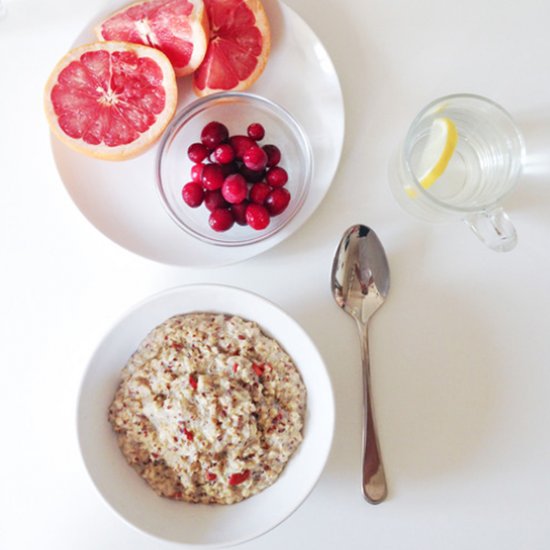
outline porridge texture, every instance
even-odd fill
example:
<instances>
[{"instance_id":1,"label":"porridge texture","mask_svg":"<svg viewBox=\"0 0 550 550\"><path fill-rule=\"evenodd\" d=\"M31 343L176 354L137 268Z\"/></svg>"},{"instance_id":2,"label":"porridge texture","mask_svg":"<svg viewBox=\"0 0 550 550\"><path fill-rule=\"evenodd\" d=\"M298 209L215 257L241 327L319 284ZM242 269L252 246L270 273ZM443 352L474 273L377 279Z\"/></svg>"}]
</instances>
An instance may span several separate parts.
<instances>
[{"instance_id":1,"label":"porridge texture","mask_svg":"<svg viewBox=\"0 0 550 550\"><path fill-rule=\"evenodd\" d=\"M257 324L235 316L213 313L192 313L172 317L157 327L145 338L122 371L122 379L109 410L109 420L117 435L120 448L129 463L159 495L189 502L230 504L251 496L271 485L277 478L301 442L306 404L306 390L299 372L289 356L274 339L265 335Z\"/></svg>"}]
</instances>

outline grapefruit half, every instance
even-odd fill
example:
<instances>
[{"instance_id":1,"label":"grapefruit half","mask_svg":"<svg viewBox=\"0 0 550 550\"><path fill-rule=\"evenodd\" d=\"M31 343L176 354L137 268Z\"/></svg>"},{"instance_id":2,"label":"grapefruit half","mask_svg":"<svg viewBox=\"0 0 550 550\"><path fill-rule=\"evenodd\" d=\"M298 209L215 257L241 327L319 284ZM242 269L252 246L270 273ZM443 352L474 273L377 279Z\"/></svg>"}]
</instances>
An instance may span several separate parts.
<instances>
[{"instance_id":1,"label":"grapefruit half","mask_svg":"<svg viewBox=\"0 0 550 550\"><path fill-rule=\"evenodd\" d=\"M138 155L158 139L173 116L177 101L177 88L175 75L171 63L163 53L151 47L121 42L99 42L75 48L62 58L53 71L45 87L45 109L47 118L53 133L63 142L78 151L93 157L114 160L123 160Z\"/></svg>"},{"instance_id":2,"label":"grapefruit half","mask_svg":"<svg viewBox=\"0 0 550 550\"><path fill-rule=\"evenodd\" d=\"M208 43L208 21L203 0L144 0L131 4L114 13L97 26L95 30L99 39L109 41L124 41L151 46L161 50L170 59L177 77L184 76L193 72L201 63L205 55Z\"/></svg>"},{"instance_id":3,"label":"grapefruit half","mask_svg":"<svg viewBox=\"0 0 550 550\"><path fill-rule=\"evenodd\" d=\"M269 23L263 6L259 0L204 0L210 24L210 36L205 58L193 75L193 87L196 94L202 96L216 92L232 90L244 90L250 87L264 70L270 52L271 38Z\"/></svg>"}]
</instances>

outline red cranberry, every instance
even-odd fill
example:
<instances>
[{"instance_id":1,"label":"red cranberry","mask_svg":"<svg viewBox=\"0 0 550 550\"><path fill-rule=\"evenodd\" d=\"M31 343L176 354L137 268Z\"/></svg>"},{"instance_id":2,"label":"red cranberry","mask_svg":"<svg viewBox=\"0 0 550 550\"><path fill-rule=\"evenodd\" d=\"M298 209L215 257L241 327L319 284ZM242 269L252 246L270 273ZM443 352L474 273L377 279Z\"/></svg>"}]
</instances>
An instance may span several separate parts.
<instances>
[{"instance_id":1,"label":"red cranberry","mask_svg":"<svg viewBox=\"0 0 550 550\"><path fill-rule=\"evenodd\" d=\"M235 159L241 160L246 152L249 148L256 145L255 141L250 138L250 137L242 135L236 135L229 138L229 142L233 148L235 153Z\"/></svg>"},{"instance_id":2,"label":"red cranberry","mask_svg":"<svg viewBox=\"0 0 550 550\"><path fill-rule=\"evenodd\" d=\"M235 154L233 149L230 144L224 143L215 148L212 154L213 160L221 164L227 164L232 162L234 158Z\"/></svg>"},{"instance_id":3,"label":"red cranberry","mask_svg":"<svg viewBox=\"0 0 550 550\"><path fill-rule=\"evenodd\" d=\"M288 175L285 169L278 166L268 169L266 176L266 180L268 184L274 187L282 187L287 183L288 179Z\"/></svg>"},{"instance_id":4,"label":"red cranberry","mask_svg":"<svg viewBox=\"0 0 550 550\"><path fill-rule=\"evenodd\" d=\"M256 230L260 230L264 229L269 225L270 217L268 210L264 206L252 203L247 206L246 212L246 218L247 224L251 227Z\"/></svg>"},{"instance_id":5,"label":"red cranberry","mask_svg":"<svg viewBox=\"0 0 550 550\"><path fill-rule=\"evenodd\" d=\"M206 190L213 190L220 189L223 183L224 179L223 171L220 165L216 164L208 164L204 166L202 173L201 181L203 186Z\"/></svg>"},{"instance_id":6,"label":"red cranberry","mask_svg":"<svg viewBox=\"0 0 550 550\"><path fill-rule=\"evenodd\" d=\"M241 174L245 178L247 182L251 183L255 183L259 182L263 180L265 176L265 170L257 171L251 170L243 165L239 170Z\"/></svg>"},{"instance_id":7,"label":"red cranberry","mask_svg":"<svg viewBox=\"0 0 550 550\"><path fill-rule=\"evenodd\" d=\"M188 153L188 157L192 162L199 163L201 162L208 156L209 152L208 148L204 144L196 142L190 145L187 152Z\"/></svg>"},{"instance_id":8,"label":"red cranberry","mask_svg":"<svg viewBox=\"0 0 550 550\"><path fill-rule=\"evenodd\" d=\"M222 195L220 190L213 191L205 191L204 201L205 207L211 212L219 208L228 208L229 204L225 200Z\"/></svg>"},{"instance_id":9,"label":"red cranberry","mask_svg":"<svg viewBox=\"0 0 550 550\"><path fill-rule=\"evenodd\" d=\"M223 142L228 139L229 133L227 127L223 124L217 121L213 121L204 126L201 133L201 143L212 150Z\"/></svg>"},{"instance_id":10,"label":"red cranberry","mask_svg":"<svg viewBox=\"0 0 550 550\"><path fill-rule=\"evenodd\" d=\"M265 203L266 208L271 216L275 216L281 214L287 207L291 199L291 195L289 191L285 188L275 188L267 197Z\"/></svg>"},{"instance_id":11,"label":"red cranberry","mask_svg":"<svg viewBox=\"0 0 550 550\"><path fill-rule=\"evenodd\" d=\"M248 189L246 181L242 175L238 174L231 174L225 178L221 190L223 198L230 204L237 204L242 202L247 196Z\"/></svg>"},{"instance_id":12,"label":"red cranberry","mask_svg":"<svg viewBox=\"0 0 550 550\"><path fill-rule=\"evenodd\" d=\"M201 205L203 201L204 197L204 191L201 185L196 182L192 181L186 184L185 184L182 190L182 197L185 203L191 207L195 208Z\"/></svg>"},{"instance_id":13,"label":"red cranberry","mask_svg":"<svg viewBox=\"0 0 550 550\"><path fill-rule=\"evenodd\" d=\"M202 173L205 165L201 163L199 163L192 166L191 171L191 177L192 181L200 183L202 182Z\"/></svg>"},{"instance_id":14,"label":"red cranberry","mask_svg":"<svg viewBox=\"0 0 550 550\"><path fill-rule=\"evenodd\" d=\"M256 141L259 141L263 139L265 135L265 130L263 126L259 123L253 123L248 126L247 131L248 136L252 139Z\"/></svg>"},{"instance_id":15,"label":"red cranberry","mask_svg":"<svg viewBox=\"0 0 550 550\"><path fill-rule=\"evenodd\" d=\"M248 149L243 156L243 161L245 166L250 169L255 171L259 171L265 169L267 162L267 155L263 149L258 146L253 146Z\"/></svg>"},{"instance_id":16,"label":"red cranberry","mask_svg":"<svg viewBox=\"0 0 550 550\"><path fill-rule=\"evenodd\" d=\"M236 223L243 226L247 224L246 217L246 211L249 203L246 199L242 203L236 204L231 205L231 210L233 214Z\"/></svg>"},{"instance_id":17,"label":"red cranberry","mask_svg":"<svg viewBox=\"0 0 550 550\"><path fill-rule=\"evenodd\" d=\"M267 197L271 192L272 188L264 182L259 182L261 183L256 183L251 187L249 195L251 202L258 204L264 204Z\"/></svg>"},{"instance_id":18,"label":"red cranberry","mask_svg":"<svg viewBox=\"0 0 550 550\"><path fill-rule=\"evenodd\" d=\"M232 212L228 209L223 208L219 208L210 213L209 219L209 224L211 228L215 231L220 232L226 231L231 228L234 222L234 218Z\"/></svg>"},{"instance_id":19,"label":"red cranberry","mask_svg":"<svg viewBox=\"0 0 550 550\"><path fill-rule=\"evenodd\" d=\"M281 154L280 149L276 146L272 144L268 144L264 146L263 145L263 149L266 153L268 158L267 163L267 167L271 167L275 166L280 162L281 158Z\"/></svg>"}]
</instances>

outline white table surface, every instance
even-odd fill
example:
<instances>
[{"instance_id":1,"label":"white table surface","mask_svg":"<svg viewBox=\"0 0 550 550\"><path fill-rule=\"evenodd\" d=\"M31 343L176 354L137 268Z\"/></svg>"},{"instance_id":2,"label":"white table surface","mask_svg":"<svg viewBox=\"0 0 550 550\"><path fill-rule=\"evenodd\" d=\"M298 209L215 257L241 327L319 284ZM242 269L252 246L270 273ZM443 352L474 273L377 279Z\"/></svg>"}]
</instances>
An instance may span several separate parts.
<instances>
[{"instance_id":1,"label":"white table surface","mask_svg":"<svg viewBox=\"0 0 550 550\"><path fill-rule=\"evenodd\" d=\"M42 87L50 71L84 25L103 5L103 0L5 0L9 14L0 23L0 179L4 192L0 201L2 359L0 385L1 432L0 457L0 549L5 550L61 550L109 548L140 550L172 548L134 530L112 514L89 481L77 449L75 422L76 393L86 361L107 328L132 304L164 288L195 282L227 283L255 291L278 303L304 326L323 354L333 381L337 406L337 423L333 450L323 476L311 496L291 518L270 533L242 547L262 550L315 548L547 550L550 546L550 318L550 32L550 3L543 0L505 2L494 0L369 0L287 0L324 42L340 75L346 106L346 139L340 167L326 199L305 226L278 247L242 264L207 270L165 266L137 256L110 242L79 213L63 187L52 160L47 125L42 113ZM387 186L388 157L416 112L432 98L461 90L486 95L507 107L526 135L528 159L521 185L505 204L519 231L518 247L502 255L485 249L462 224L429 226L410 217L399 209ZM372 323L371 350L376 413L389 486L389 499L377 508L366 504L360 493L360 439L361 411L359 349L354 323L334 305L328 284L332 255L343 230L358 221L375 228L386 248L392 272L391 295Z\"/></svg>"}]
</instances>

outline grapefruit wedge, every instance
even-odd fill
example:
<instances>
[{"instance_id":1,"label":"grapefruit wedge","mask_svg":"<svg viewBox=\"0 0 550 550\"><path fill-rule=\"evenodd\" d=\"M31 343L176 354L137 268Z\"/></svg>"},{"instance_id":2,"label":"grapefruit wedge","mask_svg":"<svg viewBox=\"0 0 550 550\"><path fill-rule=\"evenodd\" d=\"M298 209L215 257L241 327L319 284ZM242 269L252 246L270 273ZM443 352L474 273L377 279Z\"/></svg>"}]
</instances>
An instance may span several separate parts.
<instances>
[{"instance_id":1,"label":"grapefruit wedge","mask_svg":"<svg viewBox=\"0 0 550 550\"><path fill-rule=\"evenodd\" d=\"M193 75L193 89L197 95L202 96L216 92L248 89L256 80L264 70L270 51L271 39L269 23L263 6L259 0L204 0L210 24L210 36L205 58Z\"/></svg>"},{"instance_id":2,"label":"grapefruit wedge","mask_svg":"<svg viewBox=\"0 0 550 550\"><path fill-rule=\"evenodd\" d=\"M203 0L144 0L131 4L114 13L97 26L95 30L99 39L109 41L124 41L151 46L161 50L170 59L177 77L184 76L191 73L199 66L203 59L208 45L208 21Z\"/></svg>"},{"instance_id":3,"label":"grapefruit wedge","mask_svg":"<svg viewBox=\"0 0 550 550\"><path fill-rule=\"evenodd\" d=\"M76 150L93 157L111 160L123 160L138 155L158 139L173 116L177 101L177 84L172 65L166 56L158 50L147 46L120 42L99 42L75 48L63 57L51 74L45 89L45 109L47 118L53 133L66 144Z\"/></svg>"}]
</instances>

